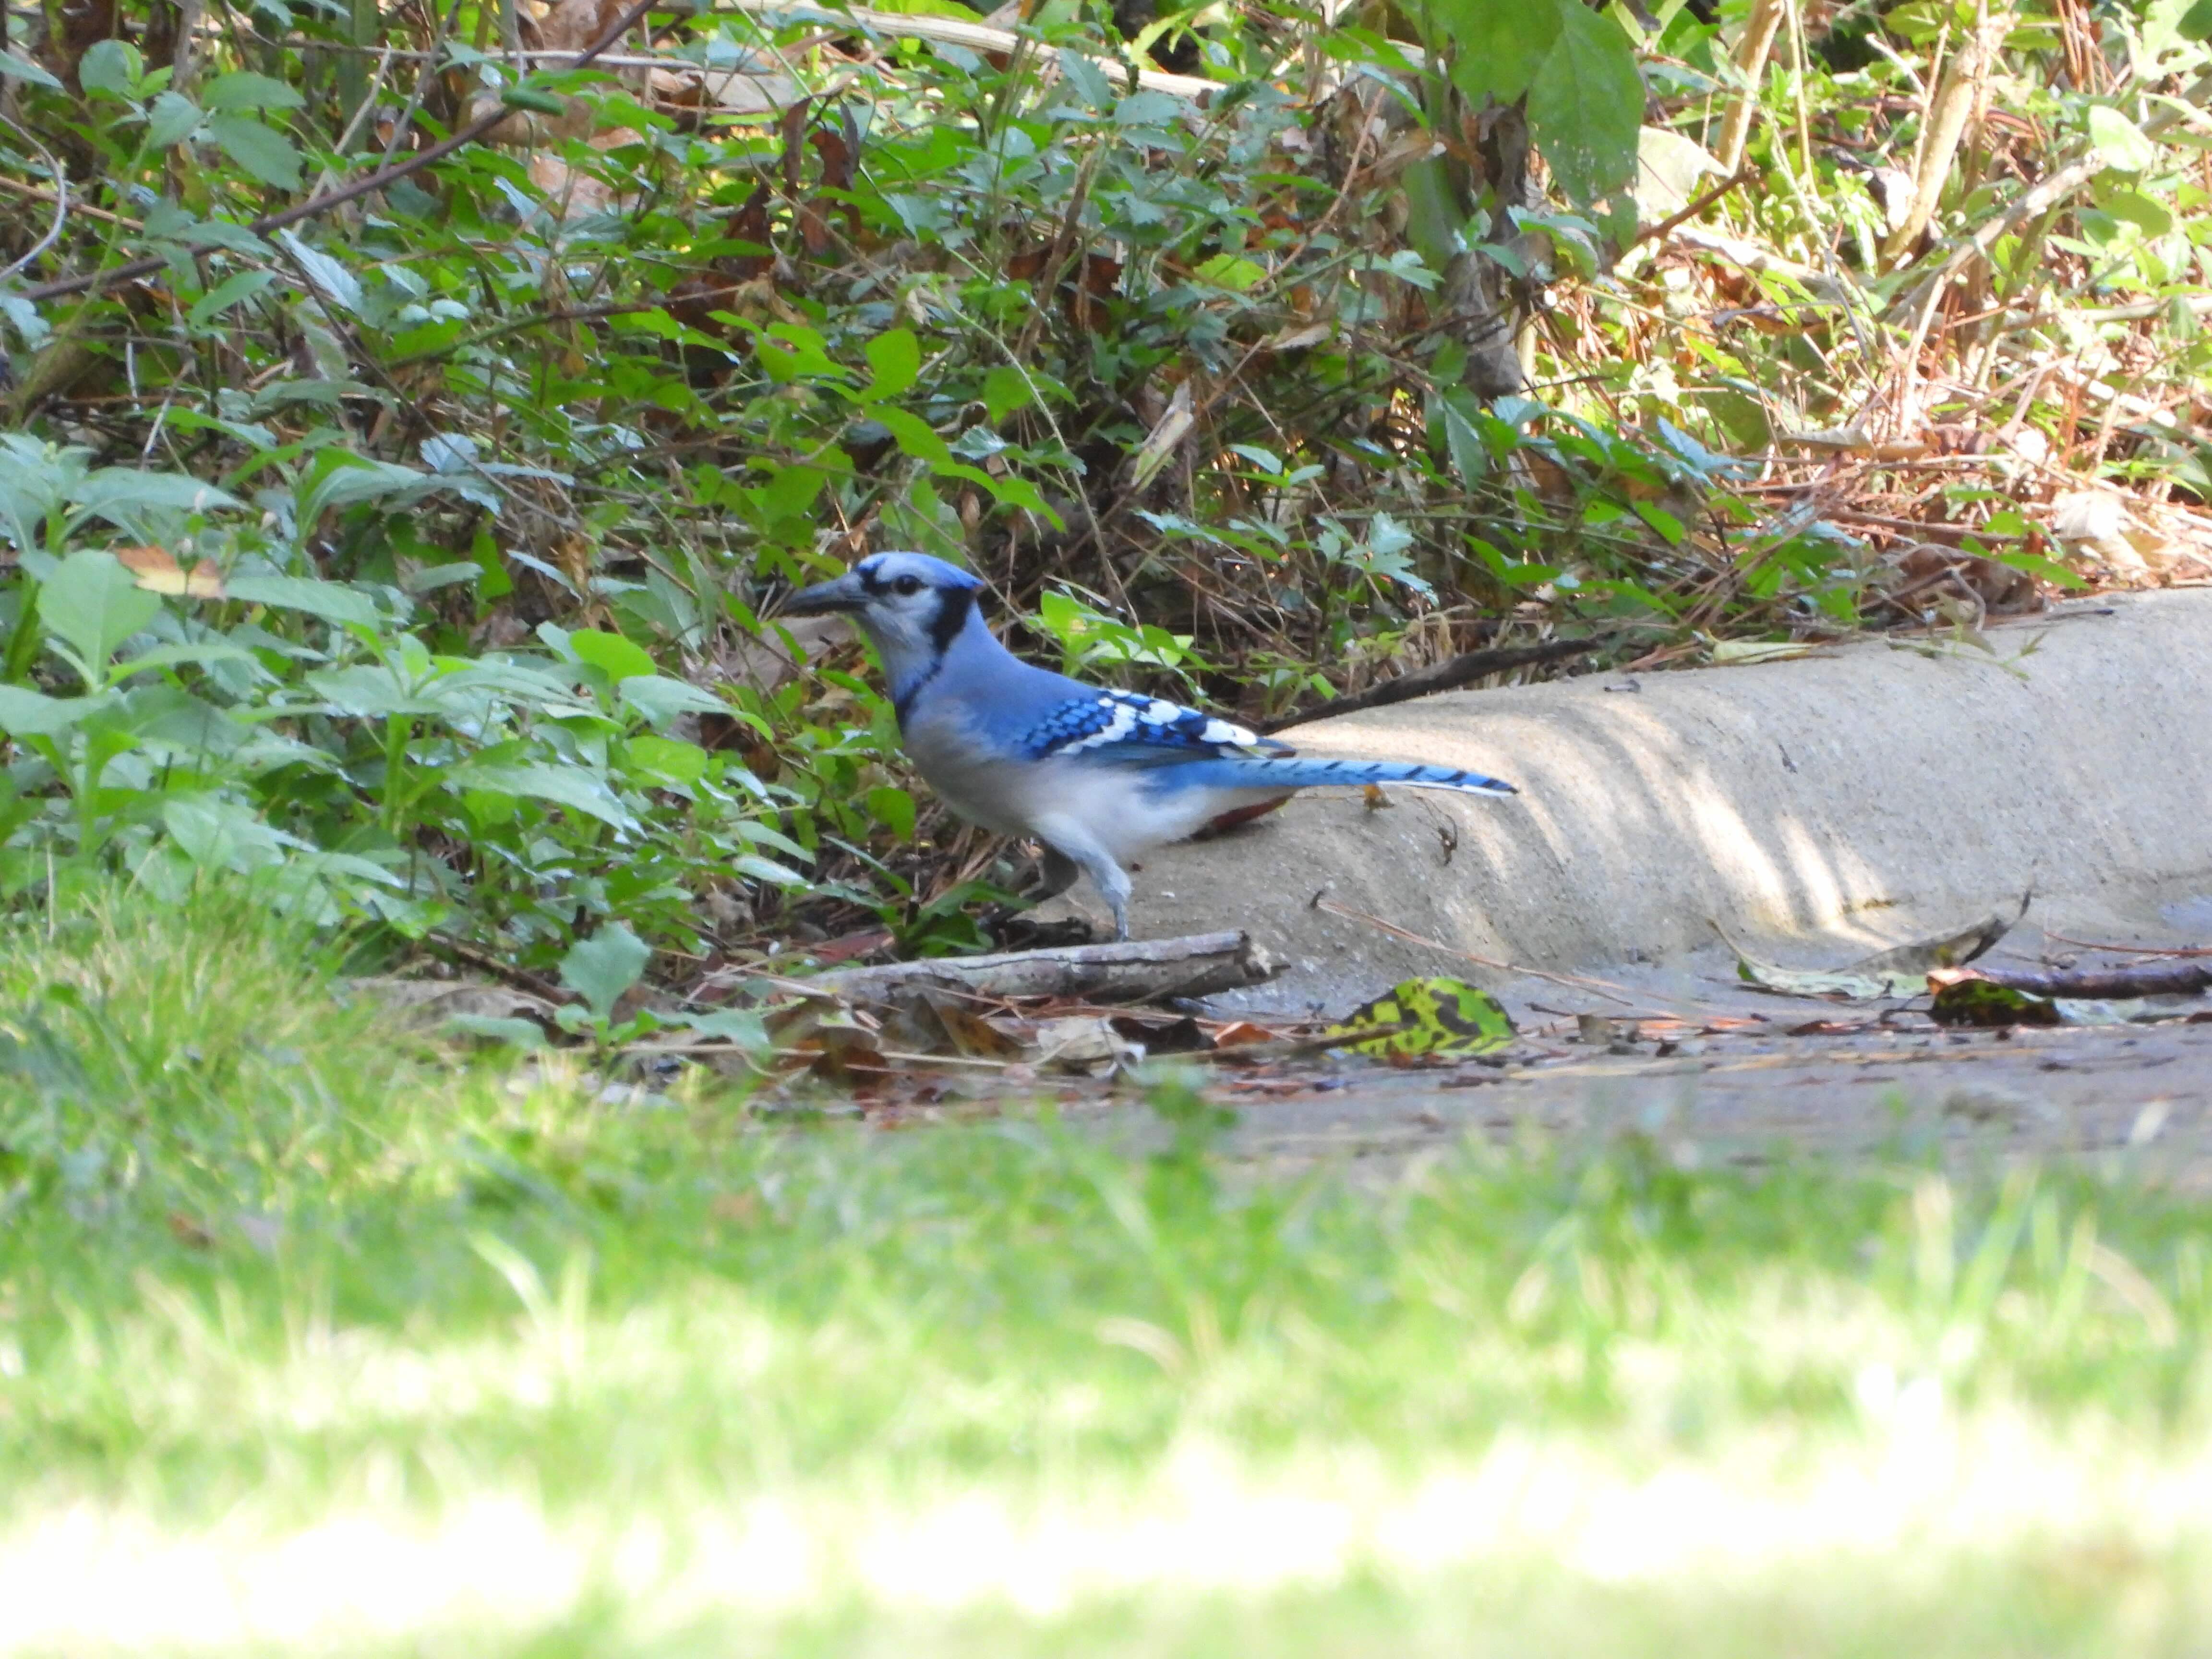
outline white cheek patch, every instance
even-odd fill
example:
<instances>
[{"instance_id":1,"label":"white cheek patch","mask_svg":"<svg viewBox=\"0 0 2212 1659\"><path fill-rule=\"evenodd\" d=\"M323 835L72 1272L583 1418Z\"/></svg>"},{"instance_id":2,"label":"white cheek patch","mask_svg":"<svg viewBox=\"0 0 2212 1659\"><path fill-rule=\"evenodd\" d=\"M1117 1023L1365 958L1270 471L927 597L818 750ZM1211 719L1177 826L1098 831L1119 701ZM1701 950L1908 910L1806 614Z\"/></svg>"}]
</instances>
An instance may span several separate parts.
<instances>
[{"instance_id":1,"label":"white cheek patch","mask_svg":"<svg viewBox=\"0 0 2212 1659\"><path fill-rule=\"evenodd\" d=\"M1217 719L1209 719L1201 732L1200 741L1209 744L1250 746L1257 741L1255 734L1243 728Z\"/></svg>"}]
</instances>

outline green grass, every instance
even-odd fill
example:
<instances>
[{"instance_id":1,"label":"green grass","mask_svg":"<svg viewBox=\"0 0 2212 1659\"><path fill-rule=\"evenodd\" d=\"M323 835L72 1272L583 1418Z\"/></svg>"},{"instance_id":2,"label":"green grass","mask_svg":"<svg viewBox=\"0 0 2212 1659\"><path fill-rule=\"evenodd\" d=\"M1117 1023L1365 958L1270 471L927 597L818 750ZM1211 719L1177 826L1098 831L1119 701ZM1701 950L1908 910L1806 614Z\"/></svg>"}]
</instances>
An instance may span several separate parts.
<instances>
[{"instance_id":1,"label":"green grass","mask_svg":"<svg viewBox=\"0 0 2212 1659\"><path fill-rule=\"evenodd\" d=\"M1382 1192L1225 1170L1208 1144L1211 1115L1172 1082L1155 1089L1169 1149L1144 1157L1040 1115L918 1130L766 1124L725 1091L647 1108L605 1103L572 1072L504 1073L464 1062L335 994L336 953L218 895L177 910L122 897L17 923L0 957L0 1650L416 1654L722 1654L2185 1653L2212 1639L2205 1206L2086 1166L1960 1180L1913 1164L1686 1172L1633 1139L1597 1153L1471 1149Z\"/></svg>"}]
</instances>

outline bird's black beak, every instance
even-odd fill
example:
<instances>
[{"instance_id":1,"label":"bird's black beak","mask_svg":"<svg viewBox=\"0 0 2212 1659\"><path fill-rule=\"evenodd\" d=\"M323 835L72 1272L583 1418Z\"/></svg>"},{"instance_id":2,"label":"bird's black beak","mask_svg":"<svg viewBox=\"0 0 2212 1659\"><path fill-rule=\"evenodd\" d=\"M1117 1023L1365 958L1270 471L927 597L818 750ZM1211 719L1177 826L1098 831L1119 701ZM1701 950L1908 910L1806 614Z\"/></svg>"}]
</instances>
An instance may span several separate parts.
<instances>
[{"instance_id":1,"label":"bird's black beak","mask_svg":"<svg viewBox=\"0 0 2212 1659\"><path fill-rule=\"evenodd\" d=\"M783 605L781 615L799 617L858 613L866 604L866 592L856 573L849 572L837 579L810 586L792 595Z\"/></svg>"}]
</instances>

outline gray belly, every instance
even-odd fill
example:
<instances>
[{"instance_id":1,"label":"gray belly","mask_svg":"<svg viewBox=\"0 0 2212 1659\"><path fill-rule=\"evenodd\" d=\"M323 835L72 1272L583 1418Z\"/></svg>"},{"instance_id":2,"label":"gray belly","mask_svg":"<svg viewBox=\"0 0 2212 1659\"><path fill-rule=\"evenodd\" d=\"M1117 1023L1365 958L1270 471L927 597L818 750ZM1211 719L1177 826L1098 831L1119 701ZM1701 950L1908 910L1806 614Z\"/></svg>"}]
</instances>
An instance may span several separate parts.
<instances>
[{"instance_id":1,"label":"gray belly","mask_svg":"<svg viewBox=\"0 0 2212 1659\"><path fill-rule=\"evenodd\" d=\"M902 735L902 745L935 793L960 817L1003 835L1031 834L1028 805L1016 782L1028 769L977 763L975 745L961 732L940 723L918 724Z\"/></svg>"}]
</instances>

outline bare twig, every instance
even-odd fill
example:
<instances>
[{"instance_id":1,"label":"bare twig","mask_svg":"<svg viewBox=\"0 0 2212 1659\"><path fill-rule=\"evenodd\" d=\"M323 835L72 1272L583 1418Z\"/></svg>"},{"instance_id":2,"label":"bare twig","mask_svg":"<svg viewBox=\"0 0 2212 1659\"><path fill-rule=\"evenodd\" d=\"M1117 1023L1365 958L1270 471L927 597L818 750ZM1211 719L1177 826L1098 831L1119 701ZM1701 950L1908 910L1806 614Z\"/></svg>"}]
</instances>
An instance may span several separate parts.
<instances>
[{"instance_id":1,"label":"bare twig","mask_svg":"<svg viewBox=\"0 0 2212 1659\"><path fill-rule=\"evenodd\" d=\"M113 224L127 230L143 231L143 222L93 207L73 198L68 198L69 212L101 222ZM64 199L55 191L44 189L0 175L0 190L28 199L55 204Z\"/></svg>"},{"instance_id":2,"label":"bare twig","mask_svg":"<svg viewBox=\"0 0 2212 1659\"><path fill-rule=\"evenodd\" d=\"M1629 246L1665 237L1679 227L1697 217L1754 175L1755 169L1748 164L1741 164L1721 183L1692 199L1677 212L1654 224L1639 228Z\"/></svg>"},{"instance_id":3,"label":"bare twig","mask_svg":"<svg viewBox=\"0 0 2212 1659\"><path fill-rule=\"evenodd\" d=\"M0 118L44 158L51 178L54 180L54 218L45 235L23 255L0 270L0 280L4 280L29 265L58 241L66 224L71 205L67 192L67 177L58 161L36 137L10 117L0 112Z\"/></svg>"}]
</instances>

